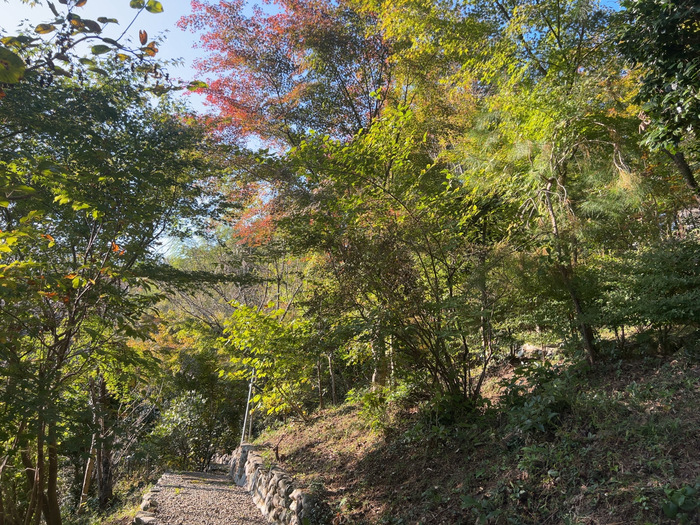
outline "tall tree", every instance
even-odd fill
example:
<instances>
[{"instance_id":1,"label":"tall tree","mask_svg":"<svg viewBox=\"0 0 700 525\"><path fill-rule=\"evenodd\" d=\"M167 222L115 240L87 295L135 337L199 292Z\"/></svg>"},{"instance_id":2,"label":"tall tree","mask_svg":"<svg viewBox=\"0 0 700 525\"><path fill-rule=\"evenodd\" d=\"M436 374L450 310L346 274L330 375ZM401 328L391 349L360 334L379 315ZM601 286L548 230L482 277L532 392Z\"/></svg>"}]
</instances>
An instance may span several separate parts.
<instances>
[{"instance_id":1,"label":"tall tree","mask_svg":"<svg viewBox=\"0 0 700 525\"><path fill-rule=\"evenodd\" d=\"M350 137L358 130L369 126L383 106L387 86L391 81L391 71L387 60L391 50L381 37L368 35L368 29L377 21L352 9L349 2L328 2L313 0L276 2L270 13L254 7L252 16L246 16L246 3L242 0L214 3L193 2L194 14L181 20L182 27L208 31L202 39L204 48L211 54L198 63L201 73L215 75L207 92L209 102L220 110L219 124L233 140L254 137L279 145L296 146L309 129L337 136Z\"/></svg>"},{"instance_id":2,"label":"tall tree","mask_svg":"<svg viewBox=\"0 0 700 525\"><path fill-rule=\"evenodd\" d=\"M198 199L202 193L201 181L213 172L205 156L208 145L202 128L172 115L175 108L165 100L154 106L128 70L114 69L108 82L96 79L82 84L69 81L55 82L48 86L35 76L9 90L2 102L2 134L10 147L1 152L0 163L6 182L5 199L1 212L2 236L2 307L3 408L18 415L4 454L17 450L25 467L34 472L23 512L27 517L43 515L47 523L60 523L58 477L59 436L63 423L64 395L86 371L98 366L113 340L138 333L139 320L157 298L138 265L157 257L153 251L158 238L183 226L186 217L193 221L215 208L215 199L206 203Z\"/></svg>"},{"instance_id":3,"label":"tall tree","mask_svg":"<svg viewBox=\"0 0 700 525\"><path fill-rule=\"evenodd\" d=\"M692 165L698 159L698 129L700 125L700 92L698 86L700 75L700 40L697 29L700 18L700 8L691 0L668 2L653 0L637 1L623 1L622 5L625 9L621 16L625 22L620 33L620 50L642 74L638 99L643 105L641 128L646 131L645 142L653 149L659 149L670 157L696 200L700 203L700 189Z\"/></svg>"}]
</instances>

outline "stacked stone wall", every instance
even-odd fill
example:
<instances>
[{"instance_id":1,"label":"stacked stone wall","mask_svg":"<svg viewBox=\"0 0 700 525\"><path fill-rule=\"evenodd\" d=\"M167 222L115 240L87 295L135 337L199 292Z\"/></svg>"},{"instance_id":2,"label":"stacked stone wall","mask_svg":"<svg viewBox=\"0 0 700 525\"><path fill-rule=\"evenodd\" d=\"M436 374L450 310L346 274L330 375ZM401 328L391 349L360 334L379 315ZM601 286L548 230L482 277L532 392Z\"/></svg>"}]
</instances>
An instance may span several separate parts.
<instances>
[{"instance_id":1,"label":"stacked stone wall","mask_svg":"<svg viewBox=\"0 0 700 525\"><path fill-rule=\"evenodd\" d=\"M255 450L254 446L245 444L233 453L230 469L230 476L237 485L244 487L250 492L254 502L265 518L271 523L285 525L301 525L307 523L313 525L322 524L316 517L319 513L317 507L321 505L314 497L295 487L289 475L276 465L265 466L263 459Z\"/></svg>"},{"instance_id":2,"label":"stacked stone wall","mask_svg":"<svg viewBox=\"0 0 700 525\"><path fill-rule=\"evenodd\" d=\"M139 525L156 525L157 521L154 512L157 507L156 497L162 489L161 484L163 478L161 477L158 481L155 486L150 489L143 497L140 509L137 513L132 524Z\"/></svg>"}]
</instances>

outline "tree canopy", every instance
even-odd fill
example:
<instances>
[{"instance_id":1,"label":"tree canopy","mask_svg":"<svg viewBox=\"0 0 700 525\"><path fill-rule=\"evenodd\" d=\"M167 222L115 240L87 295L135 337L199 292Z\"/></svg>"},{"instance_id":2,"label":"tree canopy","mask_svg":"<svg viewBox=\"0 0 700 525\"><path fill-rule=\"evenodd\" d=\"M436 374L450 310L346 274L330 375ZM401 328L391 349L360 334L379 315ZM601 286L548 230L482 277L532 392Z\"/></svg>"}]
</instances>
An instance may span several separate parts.
<instances>
[{"instance_id":1,"label":"tree canopy","mask_svg":"<svg viewBox=\"0 0 700 525\"><path fill-rule=\"evenodd\" d=\"M698 326L698 67L698 8L690 1L626 1L616 10L591 0L399 0L282 0L255 8L242 0L196 1L179 25L202 33L201 81L178 86L156 59L158 47L141 28L135 48L103 34L111 19L86 20L77 14L84 1L46 2L54 16L25 34L3 35L0 48L0 375L0 524L62 523L62 516L108 506L129 459L159 456L174 468L206 468L214 453L232 447L241 436L247 381L252 381L254 426L294 417L307 422L313 409L348 398L381 408L398 392L454 421L487 405L483 388L496 369L534 347L592 366L621 353L669 352L697 336ZM173 90L204 90L216 113L199 117L171 98ZM162 12L159 1L131 1L136 12ZM167 238L178 242L169 252L158 243Z\"/></svg>"}]
</instances>

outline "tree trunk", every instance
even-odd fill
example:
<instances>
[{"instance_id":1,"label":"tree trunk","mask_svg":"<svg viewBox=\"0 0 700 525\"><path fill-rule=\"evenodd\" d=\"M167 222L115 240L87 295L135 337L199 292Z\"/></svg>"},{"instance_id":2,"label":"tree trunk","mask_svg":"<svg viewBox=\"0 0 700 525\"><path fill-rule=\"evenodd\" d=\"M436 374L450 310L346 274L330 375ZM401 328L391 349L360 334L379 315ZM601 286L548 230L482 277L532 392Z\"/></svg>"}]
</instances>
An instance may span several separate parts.
<instances>
[{"instance_id":1,"label":"tree trunk","mask_svg":"<svg viewBox=\"0 0 700 525\"><path fill-rule=\"evenodd\" d=\"M372 379L372 390L374 390L386 386L387 370L387 361L385 341L382 336L377 336L376 340L372 342L372 351L375 364Z\"/></svg>"},{"instance_id":2,"label":"tree trunk","mask_svg":"<svg viewBox=\"0 0 700 525\"><path fill-rule=\"evenodd\" d=\"M322 411L324 408L324 404L322 384L322 368L320 356L317 360L317 383L319 399L319 407Z\"/></svg>"},{"instance_id":3,"label":"tree trunk","mask_svg":"<svg viewBox=\"0 0 700 525\"><path fill-rule=\"evenodd\" d=\"M47 445L48 453L48 468L47 491L47 505L48 515L45 516L47 525L61 525L62 521L60 511L60 505L58 499L58 461L56 427L56 423L52 421L48 426L48 441Z\"/></svg>"},{"instance_id":4,"label":"tree trunk","mask_svg":"<svg viewBox=\"0 0 700 525\"><path fill-rule=\"evenodd\" d=\"M113 498L113 481L111 459L111 439L109 438L108 407L109 402L105 380L101 376L99 384L99 402L100 440L99 444L100 454L100 464L98 486L98 497L100 510L105 510Z\"/></svg>"},{"instance_id":5,"label":"tree trunk","mask_svg":"<svg viewBox=\"0 0 700 525\"><path fill-rule=\"evenodd\" d=\"M335 379L333 365L332 352L329 352L327 358L328 356L328 362L329 374L331 386L331 400L333 405L337 405L336 388Z\"/></svg>"},{"instance_id":6,"label":"tree trunk","mask_svg":"<svg viewBox=\"0 0 700 525\"><path fill-rule=\"evenodd\" d=\"M550 179L546 187L545 196L546 204L552 227L552 232L554 237L557 254L557 266L564 285L571 298L578 323L581 336L589 363L593 364L596 352L594 341L593 331L589 324L586 322L581 302L570 275L572 272L570 258L566 257L562 248L562 241L555 212L551 200L550 191L556 179Z\"/></svg>"},{"instance_id":7,"label":"tree trunk","mask_svg":"<svg viewBox=\"0 0 700 525\"><path fill-rule=\"evenodd\" d=\"M96 444L96 435L93 434L91 442L90 454L86 466L85 471L77 514L79 515L83 512L87 499L93 475L95 464L95 457L97 453Z\"/></svg>"},{"instance_id":8,"label":"tree trunk","mask_svg":"<svg viewBox=\"0 0 700 525\"><path fill-rule=\"evenodd\" d=\"M34 517L33 524L39 525L41 520L41 514L43 509L48 519L48 504L42 505L45 495L44 488L44 425L40 414L38 424L37 447L37 456L32 484L33 492L32 498L35 502L36 506L32 511L28 513L28 518L27 522L31 523L32 513Z\"/></svg>"},{"instance_id":9,"label":"tree trunk","mask_svg":"<svg viewBox=\"0 0 700 525\"><path fill-rule=\"evenodd\" d=\"M584 312L579 298L569 274L567 268L558 263L560 273L565 286L571 298L579 325L580 332L589 363L593 364L595 360L596 350L593 331L591 327L585 320Z\"/></svg>"},{"instance_id":10,"label":"tree trunk","mask_svg":"<svg viewBox=\"0 0 700 525\"><path fill-rule=\"evenodd\" d=\"M700 204L700 187L683 153L678 151L674 154L665 149L663 151L670 157L685 180L686 184L693 194L696 201Z\"/></svg>"},{"instance_id":11,"label":"tree trunk","mask_svg":"<svg viewBox=\"0 0 700 525\"><path fill-rule=\"evenodd\" d=\"M4 502L4 493L2 487L2 476L0 471L0 525L6 525L5 515Z\"/></svg>"}]
</instances>

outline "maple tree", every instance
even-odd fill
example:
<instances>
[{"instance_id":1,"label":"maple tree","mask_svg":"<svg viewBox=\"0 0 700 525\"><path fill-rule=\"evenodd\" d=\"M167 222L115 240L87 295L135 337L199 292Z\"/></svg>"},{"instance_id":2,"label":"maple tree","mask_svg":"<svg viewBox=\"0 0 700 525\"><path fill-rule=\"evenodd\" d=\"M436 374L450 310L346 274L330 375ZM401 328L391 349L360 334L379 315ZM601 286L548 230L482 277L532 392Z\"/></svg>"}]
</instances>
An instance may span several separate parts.
<instances>
[{"instance_id":1,"label":"maple tree","mask_svg":"<svg viewBox=\"0 0 700 525\"><path fill-rule=\"evenodd\" d=\"M255 426L279 418L309 419L310 411L349 394L376 416L395 398L418 399L436 433L477 413L487 401L481 394L492 365L518 359L529 343L593 364L613 348L635 352L644 346L666 352L697 327L697 189L692 171L697 151L693 105L695 68L694 11L651 0L627 3L622 14L588 0L395 0L279 0L254 9L242 0L196 1L181 27L204 33L199 70L210 78L207 100L218 112L201 120L184 115L178 107L146 97L173 89L152 59L157 50L144 33L134 53L103 39L104 22L73 18L34 33L57 36L68 48L7 39L0 55L6 65L0 120L4 195L0 195L3 315L0 343L8 387L0 391L5 411L0 442L7 457L0 489L15 522L56 515L58 457L68 457L79 471L86 466L77 449L94 448L100 453L97 497L103 506L110 498L111 476L120 466L110 460L132 445L119 435L131 421L113 407L119 398L134 403L151 352L163 358L163 397L148 404L162 409L144 446L158 449L169 464L206 466L215 443L225 447L236 441L242 410L227 405L227 395L240 403L253 377ZM190 239L169 254L169 267L152 250L164 232ZM80 61L71 46L82 38L95 39L92 55ZM635 31L637 22L667 28L661 40ZM537 392L521 410L548 410L548 401ZM544 430L549 425L522 417L522 426ZM35 49L45 49L50 59L30 59ZM136 2L137 9L157 9L157 2ZM19 468L34 468L31 481ZM528 376L535 393L539 375ZM81 2L62 4L72 13Z\"/></svg>"},{"instance_id":2,"label":"maple tree","mask_svg":"<svg viewBox=\"0 0 700 525\"><path fill-rule=\"evenodd\" d=\"M209 54L198 62L199 72L213 76L207 91L207 100L219 110L218 126L234 141L254 137L273 144L297 145L310 129L336 136L350 137L358 130L369 126L383 107L392 75L388 59L391 47L379 36L368 36L368 30L377 20L353 9L350 2L328 2L313 0L276 2L268 11L255 7L251 16L246 14L244 0L219 2L215 4L197 1L192 2L194 13L180 21L181 27L206 32L202 38L202 48Z\"/></svg>"}]
</instances>

